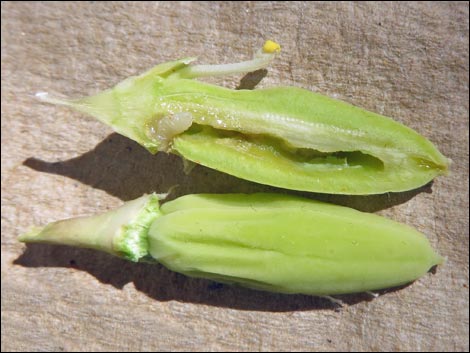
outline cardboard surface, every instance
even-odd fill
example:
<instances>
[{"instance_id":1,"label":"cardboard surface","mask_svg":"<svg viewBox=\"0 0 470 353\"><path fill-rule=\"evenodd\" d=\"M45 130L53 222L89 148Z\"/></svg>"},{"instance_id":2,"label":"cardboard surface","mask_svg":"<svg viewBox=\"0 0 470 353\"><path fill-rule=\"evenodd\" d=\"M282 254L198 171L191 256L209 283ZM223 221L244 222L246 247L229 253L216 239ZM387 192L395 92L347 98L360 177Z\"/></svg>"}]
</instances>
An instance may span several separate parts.
<instances>
[{"instance_id":1,"label":"cardboard surface","mask_svg":"<svg viewBox=\"0 0 470 353\"><path fill-rule=\"evenodd\" d=\"M468 180L469 161L468 134L468 3L309 3L305 2L167 3L48 3L2 2L2 100L1 104L2 184L2 310L2 350L126 350L261 350L413 350L428 351L468 350L469 307L468 302ZM385 293L373 300L365 294L345 296L342 309L325 299L306 296L286 296L223 286L178 275L158 266L132 264L93 251L46 245L24 246L15 238L34 224L103 211L147 192L164 192L175 183L180 185L173 196L201 192L222 192L285 191L251 183L198 166L186 177L179 157L162 154L152 156L142 148L89 117L63 108L40 104L31 97L39 91L77 96L92 94L156 64L186 56L199 55L199 63L223 63L250 58L266 37L280 42L284 50L257 87L292 85L316 91L395 118L429 138L453 162L450 176L437 178L432 185L406 193L359 197L311 194L307 196L381 214L408 224L425 233L439 253L448 258L446 264L407 287ZM265 73L208 80L229 87L253 87Z\"/></svg>"}]
</instances>

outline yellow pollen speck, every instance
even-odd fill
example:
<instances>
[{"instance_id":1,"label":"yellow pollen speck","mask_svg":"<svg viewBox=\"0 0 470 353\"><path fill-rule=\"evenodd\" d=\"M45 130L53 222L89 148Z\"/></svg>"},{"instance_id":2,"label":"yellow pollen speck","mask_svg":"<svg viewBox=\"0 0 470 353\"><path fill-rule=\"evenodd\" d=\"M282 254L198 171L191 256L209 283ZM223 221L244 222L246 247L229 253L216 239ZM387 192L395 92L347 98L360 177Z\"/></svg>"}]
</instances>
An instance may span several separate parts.
<instances>
[{"instance_id":1,"label":"yellow pollen speck","mask_svg":"<svg viewBox=\"0 0 470 353\"><path fill-rule=\"evenodd\" d=\"M264 44L262 49L264 53L269 53L280 52L281 48L279 44L273 41L269 40L267 40Z\"/></svg>"}]
</instances>

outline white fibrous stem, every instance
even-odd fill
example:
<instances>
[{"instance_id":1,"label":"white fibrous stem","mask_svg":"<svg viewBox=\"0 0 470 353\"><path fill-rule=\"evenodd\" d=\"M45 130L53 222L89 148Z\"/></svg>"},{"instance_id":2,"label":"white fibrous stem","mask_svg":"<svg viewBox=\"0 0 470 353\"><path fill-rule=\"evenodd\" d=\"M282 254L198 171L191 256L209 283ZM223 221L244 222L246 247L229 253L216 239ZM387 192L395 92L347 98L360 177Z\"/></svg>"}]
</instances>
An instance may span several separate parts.
<instances>
[{"instance_id":1,"label":"white fibrous stem","mask_svg":"<svg viewBox=\"0 0 470 353\"><path fill-rule=\"evenodd\" d=\"M379 293L374 292L370 291L366 291L367 294L374 298L378 298L379 297Z\"/></svg>"},{"instance_id":2,"label":"white fibrous stem","mask_svg":"<svg viewBox=\"0 0 470 353\"><path fill-rule=\"evenodd\" d=\"M61 105L71 106L72 105L70 101L69 100L56 97L49 95L49 93L45 92L37 92L35 95L36 98L44 102Z\"/></svg>"},{"instance_id":3,"label":"white fibrous stem","mask_svg":"<svg viewBox=\"0 0 470 353\"><path fill-rule=\"evenodd\" d=\"M233 74L251 72L265 68L273 61L277 53L278 52L266 53L261 50L257 52L252 60L237 63L213 65L196 65L188 66L174 73L180 78L185 78L189 79L201 77L217 76L221 76Z\"/></svg>"},{"instance_id":4,"label":"white fibrous stem","mask_svg":"<svg viewBox=\"0 0 470 353\"><path fill-rule=\"evenodd\" d=\"M342 307L344 303L342 300L338 299L328 295L322 295L318 297L320 297L328 300L332 303L338 305L340 307Z\"/></svg>"},{"instance_id":5,"label":"white fibrous stem","mask_svg":"<svg viewBox=\"0 0 470 353\"><path fill-rule=\"evenodd\" d=\"M158 141L160 145L158 150L168 151L172 140L176 136L189 129L193 122L193 118L191 113L187 112L178 112L180 113L171 114L163 116L158 122L157 130L154 132L154 136Z\"/></svg>"},{"instance_id":6,"label":"white fibrous stem","mask_svg":"<svg viewBox=\"0 0 470 353\"><path fill-rule=\"evenodd\" d=\"M164 200L180 185L176 184L172 186L168 189L168 191L164 193L159 193L155 195L158 197L158 200Z\"/></svg>"}]
</instances>

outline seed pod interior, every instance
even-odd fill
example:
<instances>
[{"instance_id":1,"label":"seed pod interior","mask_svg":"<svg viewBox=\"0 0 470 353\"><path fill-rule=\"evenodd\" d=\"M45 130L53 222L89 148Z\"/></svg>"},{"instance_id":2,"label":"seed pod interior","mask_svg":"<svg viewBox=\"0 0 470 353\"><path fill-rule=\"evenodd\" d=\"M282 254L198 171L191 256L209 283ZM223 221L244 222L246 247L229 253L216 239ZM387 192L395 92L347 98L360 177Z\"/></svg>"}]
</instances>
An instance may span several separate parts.
<instances>
[{"instance_id":1,"label":"seed pod interior","mask_svg":"<svg viewBox=\"0 0 470 353\"><path fill-rule=\"evenodd\" d=\"M438 175L446 174L449 162L430 141L413 130L391 119L309 91L293 87L283 87L254 90L233 90L197 81L192 78L255 70L269 64L279 50L270 51L275 45L265 45L265 51L258 52L253 60L236 64L218 65L189 65L195 58L188 58L159 65L139 76L126 79L115 87L94 96L75 100L60 100L41 95L42 100L69 106L92 115L112 127L118 132L136 141L153 153L160 151L173 152L189 160L247 180L289 189L339 194L372 194L413 189L425 184Z\"/></svg>"}]
</instances>

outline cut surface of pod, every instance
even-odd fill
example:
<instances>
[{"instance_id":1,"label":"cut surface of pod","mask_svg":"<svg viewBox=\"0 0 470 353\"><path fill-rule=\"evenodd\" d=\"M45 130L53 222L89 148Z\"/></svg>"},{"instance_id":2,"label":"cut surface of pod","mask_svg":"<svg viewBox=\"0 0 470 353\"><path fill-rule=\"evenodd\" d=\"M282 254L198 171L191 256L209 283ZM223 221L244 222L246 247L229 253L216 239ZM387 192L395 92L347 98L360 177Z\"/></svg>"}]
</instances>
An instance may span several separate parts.
<instances>
[{"instance_id":1,"label":"cut surface of pod","mask_svg":"<svg viewBox=\"0 0 470 353\"><path fill-rule=\"evenodd\" d=\"M410 190L426 184L436 176L447 173L449 162L430 141L415 131L389 118L319 94L295 87L283 87L249 90L233 90L193 80L198 77L252 71L268 65L280 49L270 43L250 61L224 65L189 65L195 58L188 58L159 65L140 76L128 78L113 88L91 97L73 100L62 100L40 95L43 100L53 103L63 104L92 115L112 127L118 132L136 141L153 153L160 151L173 152L191 161L244 179L288 189L337 194L374 194Z\"/></svg>"},{"instance_id":2,"label":"cut surface of pod","mask_svg":"<svg viewBox=\"0 0 470 353\"><path fill-rule=\"evenodd\" d=\"M422 276L433 266L442 263L442 257L435 253L425 236L412 228L376 215L363 213L352 209L297 197L275 194L231 194L215 195L202 194L184 196L159 206L157 195L146 195L136 200L127 202L120 208L101 215L61 221L31 231L20 237L23 242L45 242L95 248L134 261L157 261L172 270L186 275L273 292L321 295L340 294L374 290L405 284Z\"/></svg>"}]
</instances>

